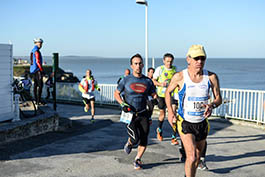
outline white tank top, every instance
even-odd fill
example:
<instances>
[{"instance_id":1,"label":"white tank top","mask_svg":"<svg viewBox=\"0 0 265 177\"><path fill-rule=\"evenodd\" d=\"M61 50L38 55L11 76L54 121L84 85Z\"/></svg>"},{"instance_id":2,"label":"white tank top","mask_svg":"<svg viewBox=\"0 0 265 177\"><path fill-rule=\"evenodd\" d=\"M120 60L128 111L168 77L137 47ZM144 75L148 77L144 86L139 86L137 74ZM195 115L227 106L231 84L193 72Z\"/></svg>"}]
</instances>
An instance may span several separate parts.
<instances>
[{"instance_id":1,"label":"white tank top","mask_svg":"<svg viewBox=\"0 0 265 177\"><path fill-rule=\"evenodd\" d=\"M196 83L192 82L189 76L188 71L186 68L184 71L183 69L183 75L184 83L183 87L179 92L179 96L180 104L178 112L181 117L185 120L192 123L197 123L201 122L205 119L204 115L205 107L203 107L203 105L208 103L209 94L210 84L209 78L207 70L203 70L203 78L201 82L200 83Z\"/></svg>"}]
</instances>

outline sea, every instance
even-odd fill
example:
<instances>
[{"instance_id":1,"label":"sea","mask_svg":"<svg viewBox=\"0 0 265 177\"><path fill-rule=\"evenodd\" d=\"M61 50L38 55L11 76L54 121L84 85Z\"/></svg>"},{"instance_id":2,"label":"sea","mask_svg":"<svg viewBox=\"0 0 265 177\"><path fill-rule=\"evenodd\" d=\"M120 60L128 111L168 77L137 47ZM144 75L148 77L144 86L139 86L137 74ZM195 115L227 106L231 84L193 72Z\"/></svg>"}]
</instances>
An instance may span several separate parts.
<instances>
[{"instance_id":1,"label":"sea","mask_svg":"<svg viewBox=\"0 0 265 177\"><path fill-rule=\"evenodd\" d=\"M252 90L265 90L265 58L207 58L204 68L210 71L215 72L218 76L221 88L243 89ZM71 72L80 79L82 79L87 69L91 69L94 77L100 84L116 84L119 77L123 75L126 68L130 68L129 58L108 58L88 56L59 56L59 67L68 72ZM184 70L187 66L186 58L175 58L173 65L175 65L178 71ZM154 66L157 67L163 64L162 58L154 58ZM51 65L52 63L52 56L44 56L43 59L46 64ZM153 65L151 57L148 64L150 68ZM28 59L28 57L14 57L17 58ZM145 70L143 68L143 73Z\"/></svg>"}]
</instances>

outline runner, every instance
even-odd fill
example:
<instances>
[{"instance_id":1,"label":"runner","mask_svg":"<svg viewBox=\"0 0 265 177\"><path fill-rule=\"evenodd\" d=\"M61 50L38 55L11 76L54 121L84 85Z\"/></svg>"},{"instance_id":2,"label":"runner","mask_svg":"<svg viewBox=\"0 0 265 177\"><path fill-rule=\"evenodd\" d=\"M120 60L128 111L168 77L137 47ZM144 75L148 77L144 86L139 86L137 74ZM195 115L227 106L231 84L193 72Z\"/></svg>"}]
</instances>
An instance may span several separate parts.
<instances>
[{"instance_id":1,"label":"runner","mask_svg":"<svg viewBox=\"0 0 265 177\"><path fill-rule=\"evenodd\" d=\"M123 76L121 76L117 82L118 85L122 79L127 76L130 75L130 70L127 68L125 71Z\"/></svg>"},{"instance_id":2,"label":"runner","mask_svg":"<svg viewBox=\"0 0 265 177\"><path fill-rule=\"evenodd\" d=\"M41 99L43 84L43 79L44 71L42 65L43 62L42 57L40 50L42 47L43 41L41 38L37 38L33 40L35 45L31 52L30 57L31 63L30 68L30 72L33 76L34 88L34 95L36 103L36 105L45 104Z\"/></svg>"},{"instance_id":3,"label":"runner","mask_svg":"<svg viewBox=\"0 0 265 177\"><path fill-rule=\"evenodd\" d=\"M92 72L89 68L86 72L86 77L82 79L79 85L79 89L82 93L83 101L85 105L84 110L86 113L90 109L89 104L91 107L91 123L94 123L95 119L94 120L95 110L95 105L94 107L95 101L95 94L94 96L95 89L99 91L100 91L100 87L99 89L97 82L92 75Z\"/></svg>"},{"instance_id":4,"label":"runner","mask_svg":"<svg viewBox=\"0 0 265 177\"><path fill-rule=\"evenodd\" d=\"M155 71L155 69L151 67L149 68L148 69L147 77L151 79L153 79L153 75Z\"/></svg>"},{"instance_id":5,"label":"runner","mask_svg":"<svg viewBox=\"0 0 265 177\"><path fill-rule=\"evenodd\" d=\"M147 97L151 95L154 99L156 97L155 88L154 84L153 84L152 80L142 74L143 62L141 55L137 54L131 57L130 62L133 73L122 80L114 93L114 96L118 103L122 106L125 113L131 120L127 125L127 130L129 137L127 142L124 147L124 151L129 155L133 146L138 144L138 149L137 154L134 161L134 169L142 169L142 163L141 159L147 147L149 130L150 129L149 118L148 112L146 108L147 106ZM121 92L125 92L124 100L120 97Z\"/></svg>"},{"instance_id":6,"label":"runner","mask_svg":"<svg viewBox=\"0 0 265 177\"><path fill-rule=\"evenodd\" d=\"M152 122L152 118L153 110L156 103L157 105L157 100L155 100L151 97L153 96L148 96L147 104L148 108L149 116L149 122L151 126ZM149 68L148 69L147 77L151 79L153 78L153 76L155 69L151 67Z\"/></svg>"},{"instance_id":7,"label":"runner","mask_svg":"<svg viewBox=\"0 0 265 177\"><path fill-rule=\"evenodd\" d=\"M208 122L207 118L211 116L212 110L218 106L222 103L222 99L220 93L219 81L217 75L214 73L203 69L206 59L206 54L203 46L199 45L192 45L188 51L187 56L188 68L182 71L175 74L172 79L166 91L166 102L168 109L168 116L172 119L176 119L175 113L172 108L171 103L171 97L170 93L177 87L179 91L179 98L178 121L177 120L178 129L181 139L184 144L186 154L185 169L185 173L187 177L194 177L199 163L201 154L204 149L207 135L209 130ZM209 90L211 88L214 96L214 100L208 104Z\"/></svg>"},{"instance_id":8,"label":"runner","mask_svg":"<svg viewBox=\"0 0 265 177\"><path fill-rule=\"evenodd\" d=\"M158 122L158 126L156 130L158 140L161 141L163 140L163 134L162 127L164 120L166 112L165 96L165 92L167 87L170 82L171 79L176 72L176 67L172 65L174 60L174 56L170 53L166 53L163 58L163 61L164 65L157 67L153 76L153 81L156 87L157 87L158 103L158 107L160 111L159 119ZM177 145L178 143L176 136L176 133L172 127L172 132L171 144L173 145ZM172 121L171 119L168 119L170 125L173 126ZM174 104L174 109L176 109L175 104L176 104L172 98L172 104Z\"/></svg>"}]
</instances>

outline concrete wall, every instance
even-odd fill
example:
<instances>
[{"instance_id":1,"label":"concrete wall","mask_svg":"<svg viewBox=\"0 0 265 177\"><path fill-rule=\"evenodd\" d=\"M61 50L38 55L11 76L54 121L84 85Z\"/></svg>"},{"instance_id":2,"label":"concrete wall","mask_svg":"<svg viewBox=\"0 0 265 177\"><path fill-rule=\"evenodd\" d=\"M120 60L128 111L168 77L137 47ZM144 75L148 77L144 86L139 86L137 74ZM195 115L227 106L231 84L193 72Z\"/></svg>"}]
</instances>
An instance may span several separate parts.
<instances>
[{"instance_id":1,"label":"concrete wall","mask_svg":"<svg viewBox=\"0 0 265 177\"><path fill-rule=\"evenodd\" d=\"M14 115L13 110L13 96L12 89L11 85L13 80L13 70L12 57L13 59L12 45L6 44L0 44L0 102L1 100L0 109L0 122L3 121L13 119Z\"/></svg>"},{"instance_id":2,"label":"concrete wall","mask_svg":"<svg viewBox=\"0 0 265 177\"><path fill-rule=\"evenodd\" d=\"M42 110L44 113L32 118L23 120L23 121L10 122L6 123L2 123L0 127L0 145L4 143L15 141L30 137L35 136L49 132L56 131L58 130L59 124L59 117L57 113L56 113L48 107L43 107Z\"/></svg>"}]
</instances>

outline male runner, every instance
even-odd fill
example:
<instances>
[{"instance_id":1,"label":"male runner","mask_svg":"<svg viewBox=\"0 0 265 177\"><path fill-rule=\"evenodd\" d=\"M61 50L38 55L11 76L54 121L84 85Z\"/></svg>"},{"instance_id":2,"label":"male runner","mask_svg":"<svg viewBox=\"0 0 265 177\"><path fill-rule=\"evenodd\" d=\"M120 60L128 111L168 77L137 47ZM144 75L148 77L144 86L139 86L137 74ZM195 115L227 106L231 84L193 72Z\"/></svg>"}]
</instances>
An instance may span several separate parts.
<instances>
[{"instance_id":1,"label":"male runner","mask_svg":"<svg viewBox=\"0 0 265 177\"><path fill-rule=\"evenodd\" d=\"M152 80L142 74L143 62L141 55L137 54L131 57L130 62L132 70L132 74L124 78L120 83L114 93L114 96L118 103L123 107L123 111L131 115L132 117L131 122L127 126L127 130L129 137L127 142L124 147L125 152L128 154L131 152L133 146L139 143L138 148L137 154L135 158L134 165L134 169L142 169L142 163L141 159L146 149L148 142L148 136L150 127L149 120L149 116L147 108L147 100L150 95L154 98L156 97L155 88L154 84L153 84ZM125 93L124 94L124 101L121 96L121 92Z\"/></svg>"},{"instance_id":2,"label":"male runner","mask_svg":"<svg viewBox=\"0 0 265 177\"><path fill-rule=\"evenodd\" d=\"M90 109L89 104L91 107L91 123L92 123L96 120L94 119L95 111L95 96L94 94L95 90L96 90L100 91L100 87L99 89L97 82L92 75L92 72L89 68L86 72L86 77L82 79L79 85L79 89L82 93L83 101L85 105L84 110L86 113Z\"/></svg>"},{"instance_id":3,"label":"male runner","mask_svg":"<svg viewBox=\"0 0 265 177\"><path fill-rule=\"evenodd\" d=\"M174 60L174 56L170 53L166 53L163 58L163 61L164 65L157 67L153 76L153 81L156 87L157 87L158 103L158 107L160 111L159 119L158 122L158 126L156 130L157 134L157 139L160 141L164 140L163 139L162 131L162 127L164 120L166 112L165 96L165 92L167 87L170 82L171 79L176 72L176 67L172 65ZM173 145L177 145L178 143L176 136L176 132L172 128L173 134L172 132L171 144ZM168 119L169 122L172 127L172 120ZM176 104L172 98L172 104Z\"/></svg>"},{"instance_id":4,"label":"male runner","mask_svg":"<svg viewBox=\"0 0 265 177\"><path fill-rule=\"evenodd\" d=\"M123 76L121 76L117 82L118 85L122 79L127 76L130 75L130 70L127 68L125 71Z\"/></svg>"},{"instance_id":5,"label":"male runner","mask_svg":"<svg viewBox=\"0 0 265 177\"><path fill-rule=\"evenodd\" d=\"M170 93L177 87L179 90L179 105L177 121L178 129L181 139L184 144L186 154L185 169L185 173L187 177L195 177L196 172L200 159L203 150L204 150L207 134L208 136L208 122L207 118L211 116L212 110L218 106L222 103L222 99L220 93L219 81L217 75L214 73L203 69L206 59L206 54L203 45L192 45L188 51L186 60L188 64L188 68L182 71L175 74L172 79L166 91L166 102L168 110L168 116L172 119L176 119L175 113L172 108L170 99L171 99ZM209 90L211 88L214 96L214 100L208 104Z\"/></svg>"}]
</instances>

